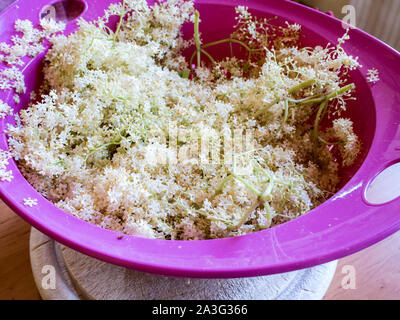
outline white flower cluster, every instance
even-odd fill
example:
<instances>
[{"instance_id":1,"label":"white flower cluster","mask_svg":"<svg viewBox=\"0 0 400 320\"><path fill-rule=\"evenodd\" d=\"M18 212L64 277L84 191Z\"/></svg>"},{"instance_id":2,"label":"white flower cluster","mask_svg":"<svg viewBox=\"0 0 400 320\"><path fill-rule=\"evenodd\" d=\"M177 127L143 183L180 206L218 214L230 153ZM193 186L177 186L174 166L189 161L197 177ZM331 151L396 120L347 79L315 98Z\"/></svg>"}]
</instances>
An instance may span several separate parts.
<instances>
[{"instance_id":1,"label":"white flower cluster","mask_svg":"<svg viewBox=\"0 0 400 320\"><path fill-rule=\"evenodd\" d=\"M333 121L333 125L332 129L334 133L334 136L338 138L341 142L339 146L343 159L343 163L346 165L351 165L356 159L359 153L361 148L360 143L358 137L354 134L353 129L353 122L349 119L345 119L341 118Z\"/></svg>"},{"instance_id":2,"label":"white flower cluster","mask_svg":"<svg viewBox=\"0 0 400 320\"><path fill-rule=\"evenodd\" d=\"M7 170L6 167L9 163L9 159L12 157L10 153L10 152L0 149L0 180L10 182L13 178L13 174L11 170Z\"/></svg>"},{"instance_id":3,"label":"white flower cluster","mask_svg":"<svg viewBox=\"0 0 400 320\"><path fill-rule=\"evenodd\" d=\"M44 51L43 41L54 33L62 31L65 29L65 23L61 22L56 23L54 20L45 19L41 20L41 24L42 30L33 27L32 21L27 20L23 20L17 19L15 23L14 27L17 32L22 33L22 36L14 35L11 39L12 44L11 45L4 42L0 43L0 51L2 54L0 57L0 62L4 62L10 65L15 65L22 66L26 63L22 60L25 57L34 57Z\"/></svg>"},{"instance_id":4,"label":"white flower cluster","mask_svg":"<svg viewBox=\"0 0 400 320\"><path fill-rule=\"evenodd\" d=\"M0 99L0 119L2 119L7 116L13 114L12 108L7 104L3 102Z\"/></svg>"},{"instance_id":5,"label":"white flower cluster","mask_svg":"<svg viewBox=\"0 0 400 320\"><path fill-rule=\"evenodd\" d=\"M24 198L23 201L24 205L27 206L32 207L37 205L38 204L38 200L35 198L27 197L29 198Z\"/></svg>"},{"instance_id":6,"label":"white flower cluster","mask_svg":"<svg viewBox=\"0 0 400 320\"><path fill-rule=\"evenodd\" d=\"M245 7L238 8L238 30L222 42L240 46L249 52L250 58L229 58L216 62L207 52L207 43L202 44L201 57L210 61L211 67L203 61L194 71L181 53L191 42L182 40L181 24L197 20L192 1L170 0L148 6L145 0L126 0L121 4L112 5L105 15L94 22L79 21L79 30L67 37L62 35L50 39L52 46L46 56L41 100L20 113L21 123L8 128L9 146L24 175L37 190L62 209L98 226L140 236L168 239L206 239L239 235L261 230L297 217L307 212L324 201L329 193L337 191L339 165L330 151L332 146L322 142L328 139L342 140L344 164L350 166L359 150L359 144L350 120L335 121L333 131L322 133L318 126L326 114L330 114L339 100L344 108L354 86L344 86L343 73L358 66L357 60L347 55L340 46L323 48L302 48L294 44L301 33L300 26L287 24L286 28L269 28L270 21L254 18ZM109 30L107 23L112 15L120 15L115 31ZM251 148L240 148L247 132L252 132ZM185 161L172 161L174 155L186 154ZM197 152L206 139L209 143L205 152ZM169 161L152 161L158 156L163 156ZM247 167L251 170L240 171L237 167ZM207 162L208 157L220 160ZM228 154L233 161L226 161Z\"/></svg>"},{"instance_id":7,"label":"white flower cluster","mask_svg":"<svg viewBox=\"0 0 400 320\"><path fill-rule=\"evenodd\" d=\"M379 75L379 71L375 68L371 69L370 68L367 72L367 81L371 83L377 83L380 79Z\"/></svg>"},{"instance_id":8,"label":"white flower cluster","mask_svg":"<svg viewBox=\"0 0 400 320\"><path fill-rule=\"evenodd\" d=\"M24 93L26 89L24 80L24 76L20 68L26 64L25 58L28 57L32 58L43 52L45 49L43 43L45 39L49 39L53 34L64 30L65 24L62 22L57 23L53 20L41 20L41 26L42 30L33 27L32 21L26 20L21 20L19 19L15 21L14 27L17 32L23 35L14 35L11 39L11 44L4 42L0 42L0 64L4 62L5 66L0 67L0 90L8 90L12 89L17 93L14 96L14 101L19 104L19 98L18 94ZM0 101L0 104L4 103Z\"/></svg>"}]
</instances>

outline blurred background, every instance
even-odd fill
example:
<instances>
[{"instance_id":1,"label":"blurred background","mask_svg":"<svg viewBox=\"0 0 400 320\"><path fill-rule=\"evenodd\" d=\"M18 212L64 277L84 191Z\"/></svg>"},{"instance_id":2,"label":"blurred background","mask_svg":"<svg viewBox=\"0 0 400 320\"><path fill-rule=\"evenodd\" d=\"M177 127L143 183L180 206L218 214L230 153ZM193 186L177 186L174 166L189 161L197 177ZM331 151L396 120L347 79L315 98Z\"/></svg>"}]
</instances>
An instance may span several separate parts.
<instances>
[{"instance_id":1,"label":"blurred background","mask_svg":"<svg viewBox=\"0 0 400 320\"><path fill-rule=\"evenodd\" d=\"M293 0L317 8L318 8L322 11L332 11L336 17L341 19L346 16L347 12L342 12L342 10L345 6L350 5L354 7L356 15L356 26L377 37L396 49L400 52L400 0ZM17 0L0 0L0 11L10 4Z\"/></svg>"},{"instance_id":2,"label":"blurred background","mask_svg":"<svg viewBox=\"0 0 400 320\"><path fill-rule=\"evenodd\" d=\"M400 0L303 0L298 2L314 7L318 8L322 11L332 11L335 15L337 17L341 19L347 15L348 13L345 6L350 5L354 7L355 11L355 21L356 27L364 30L382 40L400 52ZM345 8L345 12L341 10Z\"/></svg>"}]
</instances>

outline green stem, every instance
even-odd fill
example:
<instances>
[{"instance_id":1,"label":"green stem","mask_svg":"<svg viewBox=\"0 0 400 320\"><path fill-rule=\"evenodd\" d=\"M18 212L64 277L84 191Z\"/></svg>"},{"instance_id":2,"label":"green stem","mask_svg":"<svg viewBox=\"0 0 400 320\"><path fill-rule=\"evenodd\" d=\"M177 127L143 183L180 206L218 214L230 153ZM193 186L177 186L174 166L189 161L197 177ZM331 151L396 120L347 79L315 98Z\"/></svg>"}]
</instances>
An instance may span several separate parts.
<instances>
[{"instance_id":1,"label":"green stem","mask_svg":"<svg viewBox=\"0 0 400 320\"><path fill-rule=\"evenodd\" d=\"M89 158L89 157L95 153L96 152L104 148L114 145L119 145L124 138L122 134L121 136L121 132L125 129L121 130L120 130L116 136L111 141L107 143L96 147L90 151L89 152L85 158L85 163Z\"/></svg>"},{"instance_id":2,"label":"green stem","mask_svg":"<svg viewBox=\"0 0 400 320\"><path fill-rule=\"evenodd\" d=\"M292 103L298 104L301 103L314 99L322 97L319 95L315 95L301 99L296 99L298 100L289 98L287 100Z\"/></svg>"},{"instance_id":3,"label":"green stem","mask_svg":"<svg viewBox=\"0 0 400 320\"><path fill-rule=\"evenodd\" d=\"M212 42L206 44L201 46L203 48L205 48L213 46L220 44L229 42L230 43L236 43L242 46L248 51L250 52L255 51L259 51L258 49L254 50L252 49L243 42L239 40L231 38L227 38L225 39L224 39Z\"/></svg>"},{"instance_id":4,"label":"green stem","mask_svg":"<svg viewBox=\"0 0 400 320\"><path fill-rule=\"evenodd\" d=\"M237 174L232 174L235 179L239 181L244 185L256 195L257 195L259 198L261 194L256 188L256 187L239 176L235 175Z\"/></svg>"},{"instance_id":5,"label":"green stem","mask_svg":"<svg viewBox=\"0 0 400 320\"><path fill-rule=\"evenodd\" d=\"M190 64L190 69L192 69L193 62L195 55L196 57L197 51L198 50L194 51L190 59L189 66Z\"/></svg>"},{"instance_id":6,"label":"green stem","mask_svg":"<svg viewBox=\"0 0 400 320\"><path fill-rule=\"evenodd\" d=\"M217 195L221 194L226 183L232 179L232 178L237 180L247 187L250 190L259 197L261 195L257 188L250 183L239 176L235 174L231 174L226 177L223 180L217 188L214 194L210 199L210 201L213 201Z\"/></svg>"},{"instance_id":7,"label":"green stem","mask_svg":"<svg viewBox=\"0 0 400 320\"><path fill-rule=\"evenodd\" d=\"M206 48L220 44L229 42L230 46L231 56L233 56L232 43L236 43L242 46L249 52L249 56L251 57L252 52L256 52L264 50L262 49L252 49L243 42L239 40L231 38L228 38L212 42L202 45L200 45L200 41L196 40L196 33L198 33L198 20L196 23L196 15L195 17L195 37L196 49L193 53L190 59L190 65L192 65L193 60L195 56L199 54L199 51L204 52L202 49ZM212 60L214 64L215 63L215 59L209 59ZM197 26L196 28L196 24L197 22ZM197 27L197 32L196 30ZM199 60L198 63L199 65Z\"/></svg>"},{"instance_id":8,"label":"green stem","mask_svg":"<svg viewBox=\"0 0 400 320\"><path fill-rule=\"evenodd\" d=\"M274 181L272 180L271 180L268 185L265 189L265 190L260 197L260 198L263 202L263 203L267 201L267 198L271 193L273 189L274 185Z\"/></svg>"},{"instance_id":9,"label":"green stem","mask_svg":"<svg viewBox=\"0 0 400 320\"><path fill-rule=\"evenodd\" d=\"M220 218L214 217L210 215L205 212L203 212L200 210L196 210L196 212L203 216L212 221L221 222L228 226L228 227L232 226L232 222L228 220Z\"/></svg>"},{"instance_id":10,"label":"green stem","mask_svg":"<svg viewBox=\"0 0 400 320\"><path fill-rule=\"evenodd\" d=\"M85 158L85 163L89 158L89 157L95 153L96 152L106 147L116 144L117 143L110 142L112 143L107 143L100 146L96 147L88 153L86 157Z\"/></svg>"},{"instance_id":11,"label":"green stem","mask_svg":"<svg viewBox=\"0 0 400 320\"><path fill-rule=\"evenodd\" d=\"M319 132L319 126L321 119L321 115L326 107L327 107L328 101L327 99L320 104L314 123L313 131L312 135L313 135L314 146L313 150L314 154L314 158L316 158L318 142Z\"/></svg>"},{"instance_id":12,"label":"green stem","mask_svg":"<svg viewBox=\"0 0 400 320\"><path fill-rule=\"evenodd\" d=\"M292 220L294 218L283 214L275 213L276 216L278 216L290 219Z\"/></svg>"},{"instance_id":13,"label":"green stem","mask_svg":"<svg viewBox=\"0 0 400 320\"><path fill-rule=\"evenodd\" d=\"M307 99L304 100L299 102L297 105L299 106L307 104L311 104L320 103L327 99L327 97L326 96L322 96L322 97Z\"/></svg>"},{"instance_id":14,"label":"green stem","mask_svg":"<svg viewBox=\"0 0 400 320\"><path fill-rule=\"evenodd\" d=\"M297 91L311 86L318 80L315 79L309 79L289 89L287 93L292 94ZM256 112L255 116L256 118L268 109L274 105L278 103L283 99L281 98L277 98L272 102L268 104L268 105L257 112Z\"/></svg>"},{"instance_id":15,"label":"green stem","mask_svg":"<svg viewBox=\"0 0 400 320\"><path fill-rule=\"evenodd\" d=\"M342 141L332 142L330 142L324 139L320 136L318 136L318 140L322 143L328 145L338 145L343 143Z\"/></svg>"},{"instance_id":16,"label":"green stem","mask_svg":"<svg viewBox=\"0 0 400 320\"><path fill-rule=\"evenodd\" d=\"M267 200L267 198L271 193L273 189L275 183L271 180L264 188L260 195L259 194L258 199L256 203L254 203L250 209L246 211L246 212L242 217L238 223L233 228L234 230L238 230L249 218L252 212L253 212L260 206L265 204Z\"/></svg>"},{"instance_id":17,"label":"green stem","mask_svg":"<svg viewBox=\"0 0 400 320\"><path fill-rule=\"evenodd\" d=\"M194 31L195 43L196 47L197 61L197 66L200 67L201 58L200 56L201 52L201 48L199 36L199 11L196 10L195 12Z\"/></svg>"},{"instance_id":18,"label":"green stem","mask_svg":"<svg viewBox=\"0 0 400 320\"><path fill-rule=\"evenodd\" d=\"M217 64L215 60L214 60L210 54L203 49L201 49L201 52L208 57L213 64Z\"/></svg>"},{"instance_id":19,"label":"green stem","mask_svg":"<svg viewBox=\"0 0 400 320\"><path fill-rule=\"evenodd\" d=\"M254 204L253 204L251 208L245 212L245 213L241 218L237 224L230 229L234 230L238 230L249 218L252 212L257 209L261 204L262 206L262 201L259 201Z\"/></svg>"},{"instance_id":20,"label":"green stem","mask_svg":"<svg viewBox=\"0 0 400 320\"><path fill-rule=\"evenodd\" d=\"M288 92L289 94L293 94L295 92L300 90L311 86L318 81L315 79L309 79L289 89Z\"/></svg>"},{"instance_id":21,"label":"green stem","mask_svg":"<svg viewBox=\"0 0 400 320\"><path fill-rule=\"evenodd\" d=\"M347 92L353 90L355 88L355 84L353 83L350 84L345 86L339 89L334 91L330 94L327 96L327 100L330 100L337 97L342 95Z\"/></svg>"},{"instance_id":22,"label":"green stem","mask_svg":"<svg viewBox=\"0 0 400 320\"><path fill-rule=\"evenodd\" d=\"M116 30L114 34L113 41L115 42L123 20L123 18L126 12L125 9L125 0L123 0L122 5L122 15L121 13L120 17Z\"/></svg>"},{"instance_id":23,"label":"green stem","mask_svg":"<svg viewBox=\"0 0 400 320\"><path fill-rule=\"evenodd\" d=\"M290 100L288 101L294 102L299 106L307 104L321 103L325 100L332 100L332 99L342 95L347 92L352 90L356 87L353 83L346 86L332 92L328 95L325 95L320 97L316 97L314 96L309 98L298 100Z\"/></svg>"},{"instance_id":24,"label":"green stem","mask_svg":"<svg viewBox=\"0 0 400 320\"><path fill-rule=\"evenodd\" d=\"M327 95L325 100L320 104L315 120L312 134L314 142L313 153L314 153L314 157L316 160L317 152L318 142L321 142L325 144L330 145L340 144L342 142L332 143L326 141L322 138L319 135L319 126L327 111L328 107L328 102L333 99L344 94L349 91L353 90L356 86L352 83L332 92L328 95Z\"/></svg>"},{"instance_id":25,"label":"green stem","mask_svg":"<svg viewBox=\"0 0 400 320\"><path fill-rule=\"evenodd\" d=\"M277 178L276 177L272 177L266 170L260 167L261 168L255 168L254 171L263 173L269 180L269 181L273 181L275 185L278 184L285 185L287 186L291 184ZM299 172L294 168L293 168L296 173L301 176L303 175Z\"/></svg>"},{"instance_id":26,"label":"green stem","mask_svg":"<svg viewBox=\"0 0 400 320\"><path fill-rule=\"evenodd\" d=\"M105 32L107 36L112 36L110 35L114 33L108 26L104 26L105 30L104 32Z\"/></svg>"},{"instance_id":27,"label":"green stem","mask_svg":"<svg viewBox=\"0 0 400 320\"><path fill-rule=\"evenodd\" d=\"M315 141L317 140L319 133L319 126L321 119L321 115L324 110L327 106L328 102L327 99L320 104L315 120L313 130L313 136Z\"/></svg>"},{"instance_id":28,"label":"green stem","mask_svg":"<svg viewBox=\"0 0 400 320\"><path fill-rule=\"evenodd\" d=\"M260 172L263 173L270 181L272 178L271 176L264 168L260 167L256 167L258 168L254 168L255 173L256 172Z\"/></svg>"},{"instance_id":29,"label":"green stem","mask_svg":"<svg viewBox=\"0 0 400 320\"><path fill-rule=\"evenodd\" d=\"M289 107L288 100L285 100L285 105L284 116L281 124L281 128L284 128L282 127L286 124L288 117L289 111Z\"/></svg>"},{"instance_id":30,"label":"green stem","mask_svg":"<svg viewBox=\"0 0 400 320\"><path fill-rule=\"evenodd\" d=\"M224 187L227 182L231 180L234 176L232 174L230 175L229 175L223 179L223 180L217 188L214 194L211 198L210 201L213 201L217 195L221 194Z\"/></svg>"}]
</instances>

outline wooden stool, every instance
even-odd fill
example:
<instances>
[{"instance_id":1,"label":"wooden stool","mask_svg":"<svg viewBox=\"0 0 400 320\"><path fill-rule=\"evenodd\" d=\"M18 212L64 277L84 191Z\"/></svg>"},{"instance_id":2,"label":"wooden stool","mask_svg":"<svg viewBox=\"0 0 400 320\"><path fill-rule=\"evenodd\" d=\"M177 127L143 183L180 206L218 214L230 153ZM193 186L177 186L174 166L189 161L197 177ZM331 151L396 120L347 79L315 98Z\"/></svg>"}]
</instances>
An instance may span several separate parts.
<instances>
[{"instance_id":1,"label":"wooden stool","mask_svg":"<svg viewBox=\"0 0 400 320\"><path fill-rule=\"evenodd\" d=\"M336 269L337 261L306 269L286 273L267 276L229 279L202 279L174 278L143 273L106 263L84 255L66 247L54 241L32 227L30 239L30 254L33 273L35 281L41 296L44 300L65 299L71 300L79 299L111 300L115 299L146 300L158 299L163 300L196 300L200 299L215 300L234 300L277 299L281 300L290 299L321 299L327 291Z\"/></svg>"}]
</instances>

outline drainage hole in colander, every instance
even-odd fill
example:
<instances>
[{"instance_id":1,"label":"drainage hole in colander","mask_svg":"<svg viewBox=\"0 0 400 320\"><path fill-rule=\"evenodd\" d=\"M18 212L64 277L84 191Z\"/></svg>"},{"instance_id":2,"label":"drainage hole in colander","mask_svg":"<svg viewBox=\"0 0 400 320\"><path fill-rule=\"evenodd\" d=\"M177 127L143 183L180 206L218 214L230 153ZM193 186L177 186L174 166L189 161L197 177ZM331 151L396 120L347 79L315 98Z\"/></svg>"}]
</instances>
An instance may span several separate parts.
<instances>
[{"instance_id":1,"label":"drainage hole in colander","mask_svg":"<svg viewBox=\"0 0 400 320\"><path fill-rule=\"evenodd\" d=\"M77 18L85 11L86 7L86 3L82 1L78 0L66 0L60 1L54 3L50 5L45 6L40 12L40 19L52 19L58 22L62 21L67 22L71 21Z\"/></svg>"}]
</instances>

